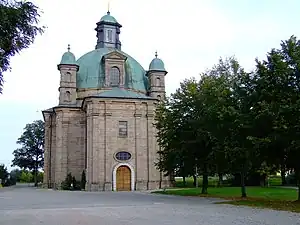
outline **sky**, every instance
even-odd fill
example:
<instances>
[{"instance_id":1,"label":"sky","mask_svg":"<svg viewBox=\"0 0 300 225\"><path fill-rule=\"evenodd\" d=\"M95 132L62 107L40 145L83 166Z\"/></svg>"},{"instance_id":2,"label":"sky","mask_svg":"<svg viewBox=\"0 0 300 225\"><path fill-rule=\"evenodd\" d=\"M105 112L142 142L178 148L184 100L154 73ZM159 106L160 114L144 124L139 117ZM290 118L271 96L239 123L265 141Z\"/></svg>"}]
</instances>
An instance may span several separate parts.
<instances>
[{"instance_id":1,"label":"sky","mask_svg":"<svg viewBox=\"0 0 300 225\"><path fill-rule=\"evenodd\" d=\"M176 90L185 78L198 77L200 73L210 68L217 63L220 57L235 56L243 67L248 71L255 67L255 57L261 60L265 59L266 53L273 48L279 48L281 40L287 40L292 34L300 38L300 15L298 11L300 4L299 0L184 0L110 0L110 12L122 25L120 37L122 44L122 50L132 56L147 70L157 50L158 57L162 59L168 72L166 79L166 90L168 95ZM0 141L1 145L0 154L0 164L4 163L10 171L10 165L13 158L12 151L19 147L16 142L23 132L25 125L39 119L43 119L41 111L58 104L58 92L60 72L56 69L62 55L67 49L68 44L72 45L71 50L77 58L94 49L96 44L96 24L107 11L109 0L37 0L33 2L43 11L40 20L40 25L47 26L44 34L36 38L35 43L11 59L12 71L4 74L4 88L3 93L0 97Z\"/></svg>"}]
</instances>

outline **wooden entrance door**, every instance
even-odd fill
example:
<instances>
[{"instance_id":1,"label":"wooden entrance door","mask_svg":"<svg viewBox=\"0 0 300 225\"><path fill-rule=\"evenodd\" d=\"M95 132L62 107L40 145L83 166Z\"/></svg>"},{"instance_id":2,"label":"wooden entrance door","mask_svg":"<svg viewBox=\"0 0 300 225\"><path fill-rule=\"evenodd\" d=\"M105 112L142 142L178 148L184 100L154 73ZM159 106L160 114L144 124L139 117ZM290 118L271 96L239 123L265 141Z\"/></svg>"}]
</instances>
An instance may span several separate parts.
<instances>
[{"instance_id":1,"label":"wooden entrance door","mask_svg":"<svg viewBox=\"0 0 300 225\"><path fill-rule=\"evenodd\" d=\"M120 166L117 170L116 179L117 187L117 191L130 191L131 189L131 173L130 168L129 168L126 166Z\"/></svg>"}]
</instances>

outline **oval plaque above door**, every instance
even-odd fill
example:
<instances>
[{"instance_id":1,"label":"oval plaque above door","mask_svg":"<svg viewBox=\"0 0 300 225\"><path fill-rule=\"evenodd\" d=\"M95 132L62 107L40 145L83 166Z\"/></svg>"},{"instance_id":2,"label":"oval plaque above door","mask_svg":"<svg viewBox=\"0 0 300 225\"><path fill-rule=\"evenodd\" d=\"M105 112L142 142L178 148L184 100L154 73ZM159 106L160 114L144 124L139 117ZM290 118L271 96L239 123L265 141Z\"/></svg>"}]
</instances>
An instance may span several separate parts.
<instances>
[{"instance_id":1,"label":"oval plaque above door","mask_svg":"<svg viewBox=\"0 0 300 225\"><path fill-rule=\"evenodd\" d=\"M131 159L131 153L130 153L126 151L120 151L119 153L118 151L115 155L116 160L121 161L127 161Z\"/></svg>"}]
</instances>

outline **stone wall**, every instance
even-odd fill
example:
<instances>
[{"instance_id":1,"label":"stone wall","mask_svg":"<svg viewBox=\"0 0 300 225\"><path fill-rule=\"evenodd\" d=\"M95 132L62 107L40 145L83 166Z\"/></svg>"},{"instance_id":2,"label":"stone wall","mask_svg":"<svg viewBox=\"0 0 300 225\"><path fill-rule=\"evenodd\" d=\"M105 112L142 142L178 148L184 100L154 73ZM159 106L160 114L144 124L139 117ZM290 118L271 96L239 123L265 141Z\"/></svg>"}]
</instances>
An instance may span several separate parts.
<instances>
[{"instance_id":1,"label":"stone wall","mask_svg":"<svg viewBox=\"0 0 300 225\"><path fill-rule=\"evenodd\" d=\"M56 144L56 122L55 124L56 118L54 112L44 112L45 124L45 133L44 154L44 171L43 186L46 188L51 188L54 186L55 174L55 164Z\"/></svg>"},{"instance_id":2,"label":"stone wall","mask_svg":"<svg viewBox=\"0 0 300 225\"><path fill-rule=\"evenodd\" d=\"M53 188L59 188L61 184L65 179L68 173L72 173L79 182L81 178L81 174L85 167L85 115L83 111L79 109L65 108L56 108L55 111L56 116L55 119L55 127L53 130L53 141L55 142L55 146L52 147L52 165L53 175L51 175L52 180L54 183Z\"/></svg>"},{"instance_id":3,"label":"stone wall","mask_svg":"<svg viewBox=\"0 0 300 225\"><path fill-rule=\"evenodd\" d=\"M98 99L94 99L90 99L84 103L87 113L87 152L88 156L87 165L87 189L92 191L103 190L112 190L113 179L112 175L113 169L120 163L113 156L119 151L127 151L131 153L132 157L128 162L134 169L135 185L135 189L140 190L159 188L160 178L160 173L156 169L154 164L157 159L157 146L155 136L155 129L153 125L154 121L154 100L130 100ZM119 137L119 121L127 121L128 125L128 137Z\"/></svg>"},{"instance_id":4,"label":"stone wall","mask_svg":"<svg viewBox=\"0 0 300 225\"><path fill-rule=\"evenodd\" d=\"M126 161L133 168L134 174L134 190L140 190L155 189L160 187L161 183L168 186L168 178L161 176L161 173L156 169L155 164L158 160L158 145L156 139L156 130L154 126L155 104L154 100L107 99L106 99L95 98L84 100L83 109L77 108L55 108L55 113L53 118L52 127L51 162L49 157L50 129L49 120L45 118L46 122L45 150L45 177L44 183L51 183L51 187L58 189L70 171L78 182L81 178L82 171L86 168L87 184L87 190L94 191L112 190L114 185L113 172L122 163L115 158L115 154L120 151L126 151L130 152L132 156L130 160ZM127 137L119 137L119 121L127 121L128 128L128 133ZM46 172L51 170L51 174Z\"/></svg>"}]
</instances>

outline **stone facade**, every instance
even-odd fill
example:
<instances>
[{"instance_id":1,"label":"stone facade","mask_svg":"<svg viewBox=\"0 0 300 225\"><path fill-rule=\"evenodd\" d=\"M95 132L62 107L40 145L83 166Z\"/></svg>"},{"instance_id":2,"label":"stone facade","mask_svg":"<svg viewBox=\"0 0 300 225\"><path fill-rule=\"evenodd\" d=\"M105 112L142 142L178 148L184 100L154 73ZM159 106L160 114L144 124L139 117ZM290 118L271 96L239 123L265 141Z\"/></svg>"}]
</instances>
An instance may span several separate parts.
<instances>
[{"instance_id":1,"label":"stone facade","mask_svg":"<svg viewBox=\"0 0 300 225\"><path fill-rule=\"evenodd\" d=\"M83 102L83 108L75 108L59 107L55 108L53 113L48 112L44 112L45 116L45 169L44 182L48 187L58 188L62 182L70 171L76 180L80 180L82 171L86 169L87 179L87 189L92 191L113 190L113 170L120 164L128 163L133 168L134 178L134 185L133 190L140 190L155 189L161 186L161 182L166 183L167 178L161 177L160 172L156 169L154 164L158 159L158 145L156 141L154 121L155 100L145 101L143 100L91 98ZM119 132L118 125L119 121L127 121L128 125L128 137L119 137L118 132ZM127 151L132 155L131 159L125 162L119 161L115 158L115 154L120 151Z\"/></svg>"},{"instance_id":2,"label":"stone facade","mask_svg":"<svg viewBox=\"0 0 300 225\"><path fill-rule=\"evenodd\" d=\"M154 125L155 109L158 102L165 97L165 84L164 77L167 71L152 69L144 73L136 63L127 60L127 56L120 51L120 43L117 39L116 49L104 54L101 59L88 59L91 67L87 69L99 68L94 72L100 74L103 68L105 78L98 88L78 88L77 82L82 75L78 72L81 65L75 61L75 56L68 51L64 55L61 62L58 66L61 76L59 102L58 106L43 111L45 123L45 145L44 186L50 188L59 188L69 172L80 182L82 172L85 171L87 180L86 191L117 191L117 171L120 166L127 166L130 170L130 190L150 190L169 186L169 178L164 176L156 169L155 164L159 159L157 152L159 148L156 138L156 129ZM102 31L101 24L114 24L106 18L97 23L98 31ZM124 151L132 157L125 159L119 159L116 154ZM112 80L111 76L115 76L111 71L114 66L115 72L119 72L119 77ZM96 53L109 51L102 44ZM130 82L136 82L135 86L140 84L138 91L131 87ZM119 30L120 24L115 25ZM110 86L114 80L114 86ZM144 83L148 85L143 88ZM102 65L97 67L97 63Z\"/></svg>"}]
</instances>

